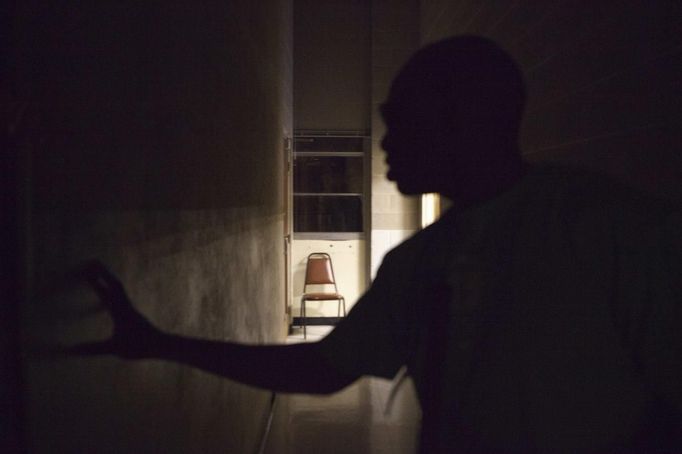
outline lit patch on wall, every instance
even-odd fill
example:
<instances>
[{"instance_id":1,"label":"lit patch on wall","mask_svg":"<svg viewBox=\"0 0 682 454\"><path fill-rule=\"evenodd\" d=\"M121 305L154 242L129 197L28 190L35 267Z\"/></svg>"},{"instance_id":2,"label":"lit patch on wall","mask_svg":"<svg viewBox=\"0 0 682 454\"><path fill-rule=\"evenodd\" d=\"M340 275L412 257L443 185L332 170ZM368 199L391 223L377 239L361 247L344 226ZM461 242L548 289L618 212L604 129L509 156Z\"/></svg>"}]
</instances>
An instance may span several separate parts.
<instances>
[{"instance_id":1,"label":"lit patch on wall","mask_svg":"<svg viewBox=\"0 0 682 454\"><path fill-rule=\"evenodd\" d=\"M435 193L430 193L426 194L423 194L421 198L421 223L422 229L433 223L440 215L440 196Z\"/></svg>"}]
</instances>

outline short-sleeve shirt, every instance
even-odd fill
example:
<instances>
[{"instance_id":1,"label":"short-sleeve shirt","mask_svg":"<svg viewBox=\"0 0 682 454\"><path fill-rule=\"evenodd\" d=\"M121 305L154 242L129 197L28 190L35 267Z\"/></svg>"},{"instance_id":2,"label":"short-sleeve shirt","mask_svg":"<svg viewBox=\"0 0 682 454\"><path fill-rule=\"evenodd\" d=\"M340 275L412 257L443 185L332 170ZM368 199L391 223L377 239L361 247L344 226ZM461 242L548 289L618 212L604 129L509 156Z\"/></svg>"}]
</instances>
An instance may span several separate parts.
<instances>
[{"instance_id":1,"label":"short-sleeve shirt","mask_svg":"<svg viewBox=\"0 0 682 454\"><path fill-rule=\"evenodd\" d=\"M680 452L680 409L682 405L682 249L680 212L593 175L549 166L534 167L513 188L486 202L458 213L452 211L387 254L370 289L356 304L347 317L320 343L327 360L341 371L352 376L369 375L391 378L404 364L414 381L423 414L420 452L522 453L637 452Z\"/></svg>"}]
</instances>

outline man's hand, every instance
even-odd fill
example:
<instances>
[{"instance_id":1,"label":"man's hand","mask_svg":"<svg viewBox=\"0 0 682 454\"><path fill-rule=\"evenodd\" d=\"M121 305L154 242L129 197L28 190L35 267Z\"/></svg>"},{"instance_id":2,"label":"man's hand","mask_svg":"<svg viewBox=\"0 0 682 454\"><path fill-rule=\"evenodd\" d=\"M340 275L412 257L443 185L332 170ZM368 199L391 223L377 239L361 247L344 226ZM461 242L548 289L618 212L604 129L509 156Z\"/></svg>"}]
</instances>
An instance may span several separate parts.
<instances>
[{"instance_id":1,"label":"man's hand","mask_svg":"<svg viewBox=\"0 0 682 454\"><path fill-rule=\"evenodd\" d=\"M121 283L100 263L94 262L83 268L82 275L106 306L113 320L113 333L109 340L78 345L67 350L72 354L85 355L102 355L109 354L131 359L152 358L174 362L190 366L250 385L281 392L330 393L343 388L359 377L342 374L330 364L320 350L319 343L308 343L289 345L246 345L218 340L199 339L164 333L156 328L134 308L129 300ZM302 369L308 372L301 374Z\"/></svg>"},{"instance_id":2,"label":"man's hand","mask_svg":"<svg viewBox=\"0 0 682 454\"><path fill-rule=\"evenodd\" d=\"M68 350L73 354L90 355L112 354L126 358L135 359L152 357L159 349L163 334L156 328L133 307L120 281L100 262L93 262L86 265L82 271L82 276L90 285L110 313L113 323L113 331L109 340L77 345Z\"/></svg>"}]
</instances>

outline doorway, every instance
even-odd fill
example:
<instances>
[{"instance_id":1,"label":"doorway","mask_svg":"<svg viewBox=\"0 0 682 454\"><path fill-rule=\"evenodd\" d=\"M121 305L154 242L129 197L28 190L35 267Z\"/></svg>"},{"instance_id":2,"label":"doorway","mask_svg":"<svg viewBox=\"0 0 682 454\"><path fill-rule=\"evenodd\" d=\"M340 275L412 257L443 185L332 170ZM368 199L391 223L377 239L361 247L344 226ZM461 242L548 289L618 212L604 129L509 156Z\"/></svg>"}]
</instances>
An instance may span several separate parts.
<instances>
[{"instance_id":1,"label":"doorway","mask_svg":"<svg viewBox=\"0 0 682 454\"><path fill-rule=\"evenodd\" d=\"M314 252L325 252L331 256L339 292L344 295L350 309L359 296L363 294L367 286L369 214L369 136L358 132L322 131L297 131L294 138L292 183L293 189L293 231L291 277L293 294L292 305L292 326L300 326L300 300L303 290L307 255ZM327 325L336 323L338 317L336 305L323 302L308 302L307 307L307 325Z\"/></svg>"}]
</instances>

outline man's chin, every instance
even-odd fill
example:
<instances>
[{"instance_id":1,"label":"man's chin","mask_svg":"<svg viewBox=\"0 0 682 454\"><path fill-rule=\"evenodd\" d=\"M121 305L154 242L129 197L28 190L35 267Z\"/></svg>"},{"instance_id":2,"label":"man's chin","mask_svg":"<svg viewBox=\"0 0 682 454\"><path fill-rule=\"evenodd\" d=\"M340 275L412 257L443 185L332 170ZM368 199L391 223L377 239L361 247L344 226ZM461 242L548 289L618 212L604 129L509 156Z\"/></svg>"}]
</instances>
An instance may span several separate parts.
<instances>
[{"instance_id":1,"label":"man's chin","mask_svg":"<svg viewBox=\"0 0 682 454\"><path fill-rule=\"evenodd\" d=\"M418 195L426 193L431 192L423 187L424 185L419 183L408 178L402 177L394 171L389 170L386 175L387 179L395 183L398 189L402 194L407 195Z\"/></svg>"},{"instance_id":2,"label":"man's chin","mask_svg":"<svg viewBox=\"0 0 682 454\"><path fill-rule=\"evenodd\" d=\"M419 185L411 184L410 182L400 181L395 181L398 189L402 194L407 196L420 195L429 192L423 188Z\"/></svg>"}]
</instances>

